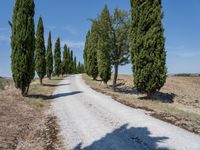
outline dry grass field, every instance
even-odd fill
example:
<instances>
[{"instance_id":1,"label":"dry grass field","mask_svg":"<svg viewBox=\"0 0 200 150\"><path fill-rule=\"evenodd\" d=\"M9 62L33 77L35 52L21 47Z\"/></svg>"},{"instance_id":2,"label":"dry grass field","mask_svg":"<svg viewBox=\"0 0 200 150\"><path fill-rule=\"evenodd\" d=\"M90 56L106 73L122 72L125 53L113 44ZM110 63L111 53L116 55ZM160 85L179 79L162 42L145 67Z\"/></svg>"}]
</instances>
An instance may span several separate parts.
<instances>
[{"instance_id":1,"label":"dry grass field","mask_svg":"<svg viewBox=\"0 0 200 150\"><path fill-rule=\"evenodd\" d=\"M101 92L111 96L116 100L124 104L132 107L146 110L146 113L155 117L190 131L200 135L200 77L168 77L166 83L160 92L156 93L153 99L146 99L145 95L137 92L133 84L133 80L132 76L128 75L120 75L117 82L118 86L116 93L111 89L112 81L111 79L108 83L108 86L103 85L100 80L94 81L89 77L87 75L83 75L83 77L88 85L89 85L94 89Z\"/></svg>"},{"instance_id":2,"label":"dry grass field","mask_svg":"<svg viewBox=\"0 0 200 150\"><path fill-rule=\"evenodd\" d=\"M11 79L10 81L1 79L2 87L0 93L0 137L0 149L39 149L54 149L59 148L59 144L58 135L58 130L56 122L56 118L51 113L49 110L51 95L58 83L61 79L57 78L50 81L46 78L44 81L45 86L40 86L38 80L36 80L32 83L30 87L29 96L25 98L21 96L20 91L14 88L13 82Z\"/></svg>"}]
</instances>

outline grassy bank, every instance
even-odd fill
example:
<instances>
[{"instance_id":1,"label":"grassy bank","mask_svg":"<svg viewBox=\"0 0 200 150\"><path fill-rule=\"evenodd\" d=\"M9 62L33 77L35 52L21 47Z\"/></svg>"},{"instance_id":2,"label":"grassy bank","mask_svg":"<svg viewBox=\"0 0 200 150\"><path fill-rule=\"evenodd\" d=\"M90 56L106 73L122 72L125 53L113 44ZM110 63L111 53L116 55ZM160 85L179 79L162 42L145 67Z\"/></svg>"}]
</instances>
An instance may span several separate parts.
<instances>
[{"instance_id":1,"label":"grassy bank","mask_svg":"<svg viewBox=\"0 0 200 150\"><path fill-rule=\"evenodd\" d=\"M56 119L51 112L49 107L51 102L52 96L51 96L53 92L62 78L53 78L52 80L44 79L44 86L40 85L38 80L33 81L31 84L29 93L28 97L22 97L19 90L15 89L13 84L6 84L0 92L0 135L0 149L55 149L55 147L60 147L57 145L61 145L58 139L58 127L56 123ZM13 83L13 80L5 81L2 79L1 83Z\"/></svg>"},{"instance_id":2,"label":"grassy bank","mask_svg":"<svg viewBox=\"0 0 200 150\"><path fill-rule=\"evenodd\" d=\"M84 74L83 78L90 87L100 92L113 97L117 101L124 104L134 108L137 108L146 110L146 113L159 119L170 123L200 135L200 128L199 123L200 125L200 101L199 103L200 95L199 97L200 89L200 79L198 76L197 78L191 77L190 78L184 77L176 77L168 78L166 83L164 87L162 88L160 92L156 93L154 99L146 99L145 95L138 93L133 86L133 80L131 76L125 75L120 75L117 82L118 85L117 92L114 92L111 88L112 81L108 81L108 86L103 85L100 80L94 81L88 76Z\"/></svg>"}]
</instances>

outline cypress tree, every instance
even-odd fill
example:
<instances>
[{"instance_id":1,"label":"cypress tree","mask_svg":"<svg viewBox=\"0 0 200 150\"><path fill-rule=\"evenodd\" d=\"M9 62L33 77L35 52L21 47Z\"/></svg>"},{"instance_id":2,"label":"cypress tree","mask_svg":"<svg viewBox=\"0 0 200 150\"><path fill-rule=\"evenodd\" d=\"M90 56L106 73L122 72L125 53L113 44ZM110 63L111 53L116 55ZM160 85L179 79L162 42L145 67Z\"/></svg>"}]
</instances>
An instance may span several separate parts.
<instances>
[{"instance_id":1,"label":"cypress tree","mask_svg":"<svg viewBox=\"0 0 200 150\"><path fill-rule=\"evenodd\" d=\"M48 43L46 57L46 73L48 78L51 79L51 76L53 72L53 60L52 47L51 36L51 32L49 32Z\"/></svg>"},{"instance_id":2,"label":"cypress tree","mask_svg":"<svg viewBox=\"0 0 200 150\"><path fill-rule=\"evenodd\" d=\"M86 73L89 75L88 68L89 67L87 67L89 62L87 58L88 54L88 50L89 40L90 32L89 30L86 36L86 38L84 50L84 57L83 55L84 59L84 64Z\"/></svg>"},{"instance_id":3,"label":"cypress tree","mask_svg":"<svg viewBox=\"0 0 200 150\"><path fill-rule=\"evenodd\" d=\"M81 73L81 64L82 63L78 62L77 69L77 73Z\"/></svg>"},{"instance_id":4,"label":"cypress tree","mask_svg":"<svg viewBox=\"0 0 200 150\"><path fill-rule=\"evenodd\" d=\"M70 52L70 48L68 46L67 51L68 57L67 58L67 62L68 62L67 66L68 68L67 73L70 74L70 57L71 59Z\"/></svg>"},{"instance_id":5,"label":"cypress tree","mask_svg":"<svg viewBox=\"0 0 200 150\"><path fill-rule=\"evenodd\" d=\"M68 56L68 49L66 44L64 45L63 58L63 68L64 74L67 74L69 69L68 68L69 63Z\"/></svg>"},{"instance_id":6,"label":"cypress tree","mask_svg":"<svg viewBox=\"0 0 200 150\"><path fill-rule=\"evenodd\" d=\"M98 25L97 21L93 21L92 28L87 40L88 40L87 47L88 45L87 50L87 58L88 60L87 65L88 69L87 67L88 73L91 77L92 75L93 80L97 80L96 79L98 75L98 68L97 59L98 43Z\"/></svg>"},{"instance_id":7,"label":"cypress tree","mask_svg":"<svg viewBox=\"0 0 200 150\"><path fill-rule=\"evenodd\" d=\"M76 67L77 63L76 61L76 57L75 55L73 62L73 73L76 74L77 72L77 65Z\"/></svg>"},{"instance_id":8,"label":"cypress tree","mask_svg":"<svg viewBox=\"0 0 200 150\"><path fill-rule=\"evenodd\" d=\"M40 79L40 83L42 86L42 80L46 74L46 68L45 51L45 47L44 34L44 30L42 18L40 16L38 23L36 35L36 51L35 68L37 73Z\"/></svg>"},{"instance_id":9,"label":"cypress tree","mask_svg":"<svg viewBox=\"0 0 200 150\"><path fill-rule=\"evenodd\" d=\"M54 54L54 71L55 75L59 76L61 73L61 51L60 42L60 38L57 38L55 45Z\"/></svg>"},{"instance_id":10,"label":"cypress tree","mask_svg":"<svg viewBox=\"0 0 200 150\"><path fill-rule=\"evenodd\" d=\"M112 41L111 37L112 33L111 18L107 5L106 5L103 10L99 19L98 28L99 28L99 32L98 49L98 68L99 74L104 83L107 84L108 80L110 80L111 76L111 60L110 58L112 46Z\"/></svg>"},{"instance_id":11,"label":"cypress tree","mask_svg":"<svg viewBox=\"0 0 200 150\"><path fill-rule=\"evenodd\" d=\"M12 75L15 83L15 87L20 89L22 94L22 95L26 96L28 92L31 81L34 77L34 71L35 73L34 66L34 60L35 40L34 19L34 11L35 7L34 0L16 0L13 12L12 23L11 44L12 49L11 60Z\"/></svg>"},{"instance_id":12,"label":"cypress tree","mask_svg":"<svg viewBox=\"0 0 200 150\"><path fill-rule=\"evenodd\" d=\"M132 9L132 13L131 34L130 41L131 39L130 47L131 45L132 60L134 68L134 83L138 91L147 93L147 96L150 97L163 86L166 80L167 69L166 68L166 56L165 45L164 30L162 24L162 17L163 19L161 0L154 0L142 1L132 0L131 3Z\"/></svg>"},{"instance_id":13,"label":"cypress tree","mask_svg":"<svg viewBox=\"0 0 200 150\"><path fill-rule=\"evenodd\" d=\"M65 72L65 63L63 59L61 62L61 72L62 78L64 76Z\"/></svg>"},{"instance_id":14,"label":"cypress tree","mask_svg":"<svg viewBox=\"0 0 200 150\"><path fill-rule=\"evenodd\" d=\"M71 49L69 59L69 73L72 74L73 72L73 51Z\"/></svg>"}]
</instances>

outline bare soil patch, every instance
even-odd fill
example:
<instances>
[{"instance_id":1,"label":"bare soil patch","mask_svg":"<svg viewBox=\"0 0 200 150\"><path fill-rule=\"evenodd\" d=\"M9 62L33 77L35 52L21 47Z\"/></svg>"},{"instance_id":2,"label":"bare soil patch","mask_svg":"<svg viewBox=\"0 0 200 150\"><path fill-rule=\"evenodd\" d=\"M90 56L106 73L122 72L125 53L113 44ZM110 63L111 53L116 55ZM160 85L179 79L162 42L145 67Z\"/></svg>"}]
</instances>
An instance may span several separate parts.
<instances>
[{"instance_id":1,"label":"bare soil patch","mask_svg":"<svg viewBox=\"0 0 200 150\"><path fill-rule=\"evenodd\" d=\"M146 113L159 119L170 123L200 135L200 77L168 77L167 81L161 91L156 93L153 99L147 99L145 94L138 93L133 84L133 80L132 76L128 75L119 75L117 83L118 87L116 93L111 89L112 81L111 79L108 83L108 86L103 85L100 80L94 81L86 75L82 75L87 84L92 88L98 91L111 96L117 101L124 104L134 108L142 109L146 110Z\"/></svg>"},{"instance_id":2,"label":"bare soil patch","mask_svg":"<svg viewBox=\"0 0 200 150\"><path fill-rule=\"evenodd\" d=\"M51 113L50 108L50 101L46 101L39 97L22 97L19 90L15 89L13 85L9 85L5 90L0 91L0 149L7 149L11 150L18 149L41 150L46 149L44 150L61 149L62 147L62 142L58 139L62 139L58 136L59 130L58 126L56 122L56 117ZM54 85L56 86L40 86L38 80L35 80L31 85L29 94L31 95L40 94L45 95L50 97L55 88L59 81L60 80L51 80L45 79L43 83Z\"/></svg>"}]
</instances>

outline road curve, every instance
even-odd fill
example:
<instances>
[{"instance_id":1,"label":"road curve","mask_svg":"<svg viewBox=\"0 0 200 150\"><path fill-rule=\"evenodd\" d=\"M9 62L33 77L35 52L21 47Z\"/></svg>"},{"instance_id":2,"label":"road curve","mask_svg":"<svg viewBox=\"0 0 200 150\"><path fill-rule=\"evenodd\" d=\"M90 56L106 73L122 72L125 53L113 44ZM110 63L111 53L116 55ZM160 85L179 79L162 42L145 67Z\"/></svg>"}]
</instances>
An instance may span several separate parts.
<instances>
[{"instance_id":1,"label":"road curve","mask_svg":"<svg viewBox=\"0 0 200 150\"><path fill-rule=\"evenodd\" d=\"M131 108L117 102L110 97L97 92L93 90L83 82L81 75L72 75L60 82L54 93L54 100L52 103L52 108L59 121L59 123L66 148L73 150L125 150L160 149L195 150L200 150L200 136L196 135L185 130L149 116L142 110Z\"/></svg>"}]
</instances>

